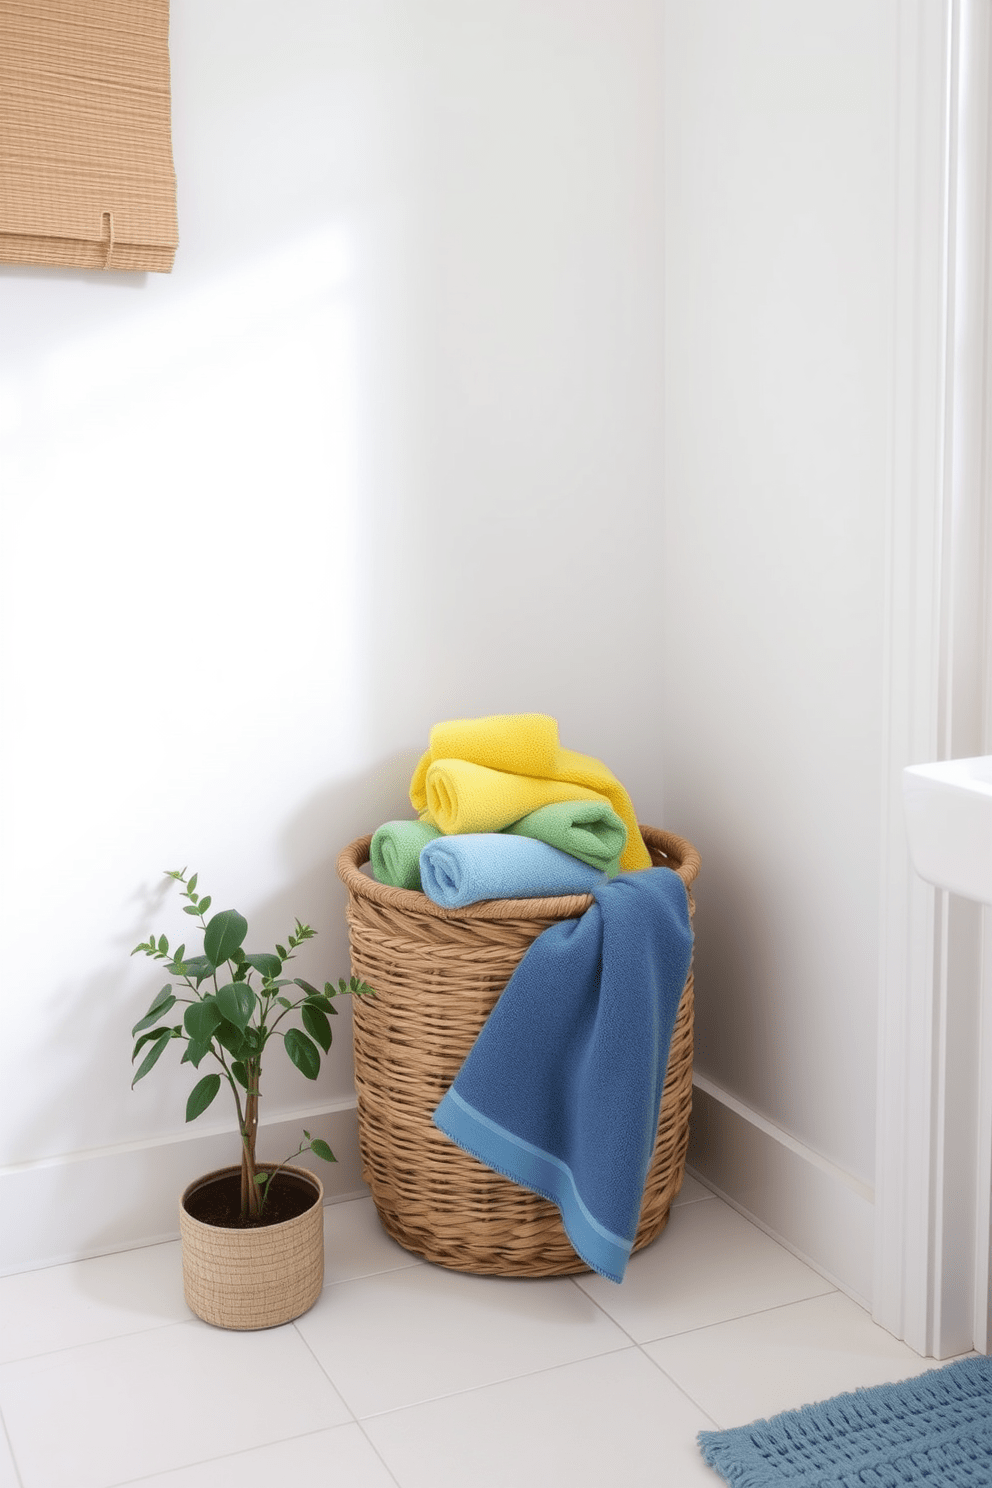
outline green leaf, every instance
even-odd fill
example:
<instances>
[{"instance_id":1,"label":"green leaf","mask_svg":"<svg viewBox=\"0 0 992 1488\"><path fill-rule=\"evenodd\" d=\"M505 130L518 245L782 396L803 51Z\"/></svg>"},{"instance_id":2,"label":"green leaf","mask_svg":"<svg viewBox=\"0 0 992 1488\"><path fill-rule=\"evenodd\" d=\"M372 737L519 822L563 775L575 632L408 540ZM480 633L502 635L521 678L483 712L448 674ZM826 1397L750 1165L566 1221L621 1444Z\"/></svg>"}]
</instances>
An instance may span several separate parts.
<instances>
[{"instance_id":1,"label":"green leaf","mask_svg":"<svg viewBox=\"0 0 992 1488\"><path fill-rule=\"evenodd\" d=\"M186 1009L183 1021L186 1031L194 1042L208 1044L214 1033L223 1020L213 997L207 997L196 1003L190 1004Z\"/></svg>"},{"instance_id":2,"label":"green leaf","mask_svg":"<svg viewBox=\"0 0 992 1488\"><path fill-rule=\"evenodd\" d=\"M246 1064L240 1060L234 1060L231 1065L231 1070L238 1082L247 1090L248 1088L248 1074Z\"/></svg>"},{"instance_id":3,"label":"green leaf","mask_svg":"<svg viewBox=\"0 0 992 1488\"><path fill-rule=\"evenodd\" d=\"M285 962L289 958L286 950L281 944L277 944L275 949L282 962Z\"/></svg>"},{"instance_id":4,"label":"green leaf","mask_svg":"<svg viewBox=\"0 0 992 1488\"><path fill-rule=\"evenodd\" d=\"M248 927L247 922L236 910L225 910L213 916L206 926L204 936L204 953L212 962L215 967L230 959L234 951L240 948L246 936Z\"/></svg>"},{"instance_id":5,"label":"green leaf","mask_svg":"<svg viewBox=\"0 0 992 1488\"><path fill-rule=\"evenodd\" d=\"M311 1145L311 1149L315 1155L328 1162L335 1162L336 1159L328 1144L322 1139L312 1139Z\"/></svg>"},{"instance_id":6,"label":"green leaf","mask_svg":"<svg viewBox=\"0 0 992 1488\"><path fill-rule=\"evenodd\" d=\"M172 992L171 985L167 985L160 990L152 1002L146 1015L134 1025L131 1031L132 1038L143 1029L150 1027L160 1019L175 1003L176 999Z\"/></svg>"},{"instance_id":7,"label":"green leaf","mask_svg":"<svg viewBox=\"0 0 992 1488\"><path fill-rule=\"evenodd\" d=\"M159 937L157 949L163 955L167 953L169 948L169 943L167 938L164 934Z\"/></svg>"},{"instance_id":8,"label":"green leaf","mask_svg":"<svg viewBox=\"0 0 992 1488\"><path fill-rule=\"evenodd\" d=\"M182 908L187 915L199 916L201 912L195 902Z\"/></svg>"},{"instance_id":9,"label":"green leaf","mask_svg":"<svg viewBox=\"0 0 992 1488\"><path fill-rule=\"evenodd\" d=\"M211 1052L211 1041L201 1042L190 1039L181 1063L190 1062L196 1069L205 1056Z\"/></svg>"},{"instance_id":10,"label":"green leaf","mask_svg":"<svg viewBox=\"0 0 992 1488\"><path fill-rule=\"evenodd\" d=\"M286 1009L291 1010L295 1005L283 996L277 996L276 1001Z\"/></svg>"},{"instance_id":11,"label":"green leaf","mask_svg":"<svg viewBox=\"0 0 992 1488\"><path fill-rule=\"evenodd\" d=\"M198 909L198 913L205 914L212 901L211 896L204 896L199 898Z\"/></svg>"},{"instance_id":12,"label":"green leaf","mask_svg":"<svg viewBox=\"0 0 992 1488\"><path fill-rule=\"evenodd\" d=\"M131 1060L132 1064L143 1046L159 1038L163 1030L152 1028L142 1034L136 1041L132 1053Z\"/></svg>"},{"instance_id":13,"label":"green leaf","mask_svg":"<svg viewBox=\"0 0 992 1488\"><path fill-rule=\"evenodd\" d=\"M269 978L274 978L278 976L282 968L282 962L277 955L270 953L252 953L245 958L248 964L256 970L263 976Z\"/></svg>"},{"instance_id":14,"label":"green leaf","mask_svg":"<svg viewBox=\"0 0 992 1488\"><path fill-rule=\"evenodd\" d=\"M157 1061L172 1038L173 1034L171 1029L165 1029L160 1031L149 1052L146 1056L135 1075L131 1083L131 1088L147 1074Z\"/></svg>"},{"instance_id":15,"label":"green leaf","mask_svg":"<svg viewBox=\"0 0 992 1488\"><path fill-rule=\"evenodd\" d=\"M328 1020L324 1013L311 1002L305 1002L301 1010L301 1018L304 1026L309 1034L313 1037L323 1050L325 1054L329 1051L332 1041L332 1034Z\"/></svg>"},{"instance_id":16,"label":"green leaf","mask_svg":"<svg viewBox=\"0 0 992 1488\"><path fill-rule=\"evenodd\" d=\"M229 1051L235 1059L243 1059L254 1052L245 1035L245 1031L223 1019L215 1030L216 1041Z\"/></svg>"},{"instance_id":17,"label":"green leaf","mask_svg":"<svg viewBox=\"0 0 992 1488\"><path fill-rule=\"evenodd\" d=\"M183 956L185 952L185 944L182 944L178 949L173 952L172 958L173 962L181 964Z\"/></svg>"},{"instance_id":18,"label":"green leaf","mask_svg":"<svg viewBox=\"0 0 992 1488\"><path fill-rule=\"evenodd\" d=\"M184 964L184 974L195 982L197 986L214 973L216 969L212 962L205 956L189 958Z\"/></svg>"},{"instance_id":19,"label":"green leaf","mask_svg":"<svg viewBox=\"0 0 992 1488\"><path fill-rule=\"evenodd\" d=\"M321 994L316 994L306 999L306 1005L315 1007L326 1013L336 1013L337 1009L329 998Z\"/></svg>"},{"instance_id":20,"label":"green leaf","mask_svg":"<svg viewBox=\"0 0 992 1488\"><path fill-rule=\"evenodd\" d=\"M198 873L194 872L194 873L189 880L186 886L188 893L191 893L195 890L198 877Z\"/></svg>"},{"instance_id":21,"label":"green leaf","mask_svg":"<svg viewBox=\"0 0 992 1488\"><path fill-rule=\"evenodd\" d=\"M211 1073L200 1080L191 1092L186 1105L186 1119L187 1123L197 1118L211 1103L219 1090L221 1082L221 1076L216 1073Z\"/></svg>"},{"instance_id":22,"label":"green leaf","mask_svg":"<svg viewBox=\"0 0 992 1488\"><path fill-rule=\"evenodd\" d=\"M301 1030L291 1029L285 1034L284 1042L287 1054L295 1066L309 1079L315 1080L319 1072L320 1056L316 1046Z\"/></svg>"},{"instance_id":23,"label":"green leaf","mask_svg":"<svg viewBox=\"0 0 992 1488\"><path fill-rule=\"evenodd\" d=\"M244 1034L246 1048L250 1056L258 1056L262 1054L269 1036L268 1031L263 1024L259 1029L249 1025Z\"/></svg>"},{"instance_id":24,"label":"green leaf","mask_svg":"<svg viewBox=\"0 0 992 1488\"><path fill-rule=\"evenodd\" d=\"M256 996L253 990L243 982L237 983L231 982L220 988L216 994L217 1006L223 1018L241 1030L245 1029L256 1006Z\"/></svg>"},{"instance_id":25,"label":"green leaf","mask_svg":"<svg viewBox=\"0 0 992 1488\"><path fill-rule=\"evenodd\" d=\"M311 997L320 997L318 989L301 977L296 977L292 981L299 986Z\"/></svg>"}]
</instances>

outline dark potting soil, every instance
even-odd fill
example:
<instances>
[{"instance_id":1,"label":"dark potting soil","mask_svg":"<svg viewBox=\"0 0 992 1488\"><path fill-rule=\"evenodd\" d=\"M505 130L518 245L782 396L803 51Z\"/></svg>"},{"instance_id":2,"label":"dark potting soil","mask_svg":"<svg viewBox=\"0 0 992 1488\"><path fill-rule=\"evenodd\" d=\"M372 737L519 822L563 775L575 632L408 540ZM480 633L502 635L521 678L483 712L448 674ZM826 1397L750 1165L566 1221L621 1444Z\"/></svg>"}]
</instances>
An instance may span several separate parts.
<instances>
[{"instance_id":1,"label":"dark potting soil","mask_svg":"<svg viewBox=\"0 0 992 1488\"><path fill-rule=\"evenodd\" d=\"M317 1200L317 1191L311 1184L291 1173L280 1172L272 1182L272 1192L266 1196L261 1218L241 1220L241 1182L240 1171L210 1181L194 1191L185 1202L185 1208L192 1217L206 1224L227 1228L252 1228L270 1226L297 1217L313 1207Z\"/></svg>"}]
</instances>

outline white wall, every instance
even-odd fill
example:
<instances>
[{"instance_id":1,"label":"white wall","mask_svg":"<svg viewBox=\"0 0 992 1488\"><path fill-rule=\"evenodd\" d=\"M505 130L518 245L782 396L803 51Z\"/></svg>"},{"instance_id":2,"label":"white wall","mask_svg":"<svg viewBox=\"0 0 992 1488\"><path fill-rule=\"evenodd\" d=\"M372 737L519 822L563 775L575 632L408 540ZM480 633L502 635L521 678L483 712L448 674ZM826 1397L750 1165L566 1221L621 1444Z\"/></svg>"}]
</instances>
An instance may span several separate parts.
<instances>
[{"instance_id":1,"label":"white wall","mask_svg":"<svg viewBox=\"0 0 992 1488\"><path fill-rule=\"evenodd\" d=\"M406 808L406 782L435 719L532 708L557 714L566 744L604 758L627 784L645 821L662 822L662 730L673 704L659 685L661 645L671 608L662 585L662 18L655 0L506 0L497 6L352 0L174 0L171 41L181 244L171 277L0 267L0 462L3 635L3 939L0 1172L4 1269L171 1232L179 1184L236 1152L220 1102L187 1132L181 1117L190 1080L169 1057L131 1093L128 1031L163 978L128 950L151 929L183 930L160 870L189 864L219 904L242 908L261 947L302 916L321 932L298 970L323 977L345 971L343 896L333 865L342 844ZM291 1144L304 1119L329 1132L343 1162L324 1179L339 1194L357 1186L348 1025L341 1017L333 1056L314 1090L273 1060L265 1105L275 1144Z\"/></svg>"},{"instance_id":2,"label":"white wall","mask_svg":"<svg viewBox=\"0 0 992 1488\"><path fill-rule=\"evenodd\" d=\"M0 484L2 488L4 951L0 1179L5 1269L172 1232L180 1183L233 1152L220 1106L184 1130L185 1075L160 1067L132 1094L127 1031L162 979L127 952L151 928L172 928L158 870L189 863L218 900L244 909L262 945L300 914L321 932L300 971L338 975L346 957L336 851L405 807L408 775L436 718L532 708L557 714L566 744L603 757L627 784L643 819L686 834L704 855L697 897L697 1087L692 1156L697 1171L858 1296L870 1296L883 753L884 594L893 402L897 0L795 6L787 0L508 0L470 7L459 0L290 0L277 13L251 0L173 0L172 61L181 245L171 277L0 268ZM304 1119L328 1132L343 1161L324 1178L339 1196L358 1185L347 1018L316 1089L272 1063L267 1101L273 1146L290 1144Z\"/></svg>"},{"instance_id":3,"label":"white wall","mask_svg":"<svg viewBox=\"0 0 992 1488\"><path fill-rule=\"evenodd\" d=\"M891 0L796 6L788 0L671 0L666 9L666 515L662 583L667 596L664 748L669 821L695 839L703 858L697 931L697 1104L691 1160L700 1172L860 1296L870 1299L883 770L884 633L894 338L897 5Z\"/></svg>"}]
</instances>

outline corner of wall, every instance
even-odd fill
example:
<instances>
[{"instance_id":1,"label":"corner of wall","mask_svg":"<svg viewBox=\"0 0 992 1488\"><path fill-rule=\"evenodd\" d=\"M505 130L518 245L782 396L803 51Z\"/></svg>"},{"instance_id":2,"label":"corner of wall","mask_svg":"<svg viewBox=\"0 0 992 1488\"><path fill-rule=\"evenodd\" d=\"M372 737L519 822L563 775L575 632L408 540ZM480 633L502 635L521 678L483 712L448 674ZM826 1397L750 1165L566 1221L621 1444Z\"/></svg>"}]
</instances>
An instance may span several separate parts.
<instances>
[{"instance_id":1,"label":"corner of wall","mask_svg":"<svg viewBox=\"0 0 992 1488\"><path fill-rule=\"evenodd\" d=\"M693 1104L688 1162L695 1174L742 1213L865 1308L871 1308L874 1231L874 1196L872 1190L762 1117L698 1072L694 1077Z\"/></svg>"}]
</instances>

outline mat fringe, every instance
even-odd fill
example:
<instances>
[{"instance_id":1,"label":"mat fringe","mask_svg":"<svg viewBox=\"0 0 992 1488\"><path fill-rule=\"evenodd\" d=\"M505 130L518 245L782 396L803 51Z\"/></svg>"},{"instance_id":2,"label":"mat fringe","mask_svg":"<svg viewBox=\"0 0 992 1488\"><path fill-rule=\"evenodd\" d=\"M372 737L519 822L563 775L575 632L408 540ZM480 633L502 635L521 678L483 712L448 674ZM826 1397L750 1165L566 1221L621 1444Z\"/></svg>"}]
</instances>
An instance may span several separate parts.
<instances>
[{"instance_id":1,"label":"mat fringe","mask_svg":"<svg viewBox=\"0 0 992 1488\"><path fill-rule=\"evenodd\" d=\"M742 1427L700 1433L697 1439L704 1458L733 1488L844 1488L976 1488L992 1484L992 1359L984 1357L963 1360L902 1382L863 1389Z\"/></svg>"}]
</instances>

